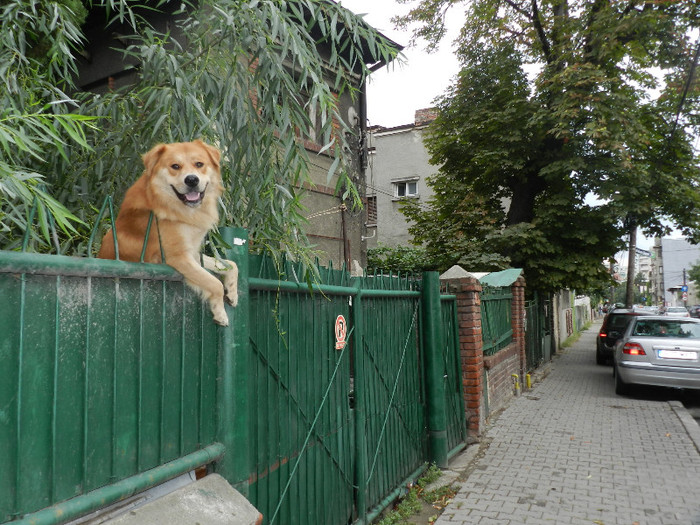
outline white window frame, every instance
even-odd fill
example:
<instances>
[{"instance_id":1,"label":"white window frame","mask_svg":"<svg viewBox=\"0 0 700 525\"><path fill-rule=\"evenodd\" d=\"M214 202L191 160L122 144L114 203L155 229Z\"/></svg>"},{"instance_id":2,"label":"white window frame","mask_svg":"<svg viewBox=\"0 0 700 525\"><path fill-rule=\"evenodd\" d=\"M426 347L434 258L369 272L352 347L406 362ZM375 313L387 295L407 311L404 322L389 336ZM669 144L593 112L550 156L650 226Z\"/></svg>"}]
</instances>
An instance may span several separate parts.
<instances>
[{"instance_id":1,"label":"white window frame","mask_svg":"<svg viewBox=\"0 0 700 525\"><path fill-rule=\"evenodd\" d=\"M391 180L393 188L394 200L398 200L406 198L419 198L418 183L420 177L406 177L408 178L393 179ZM410 192L410 185L415 185L415 192ZM404 195L400 195L400 189L402 186L404 189Z\"/></svg>"}]
</instances>

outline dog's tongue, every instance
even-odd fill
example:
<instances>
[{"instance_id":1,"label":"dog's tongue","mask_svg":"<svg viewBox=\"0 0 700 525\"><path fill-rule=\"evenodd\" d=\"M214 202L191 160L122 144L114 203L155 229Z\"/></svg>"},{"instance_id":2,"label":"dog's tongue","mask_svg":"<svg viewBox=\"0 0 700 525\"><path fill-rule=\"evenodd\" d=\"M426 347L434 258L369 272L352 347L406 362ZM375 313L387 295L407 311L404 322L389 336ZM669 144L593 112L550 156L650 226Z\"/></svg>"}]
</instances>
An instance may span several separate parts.
<instances>
[{"instance_id":1,"label":"dog's tongue","mask_svg":"<svg viewBox=\"0 0 700 525\"><path fill-rule=\"evenodd\" d=\"M190 192L185 195L185 199L190 202L193 202L199 200L200 196L200 192Z\"/></svg>"}]
</instances>

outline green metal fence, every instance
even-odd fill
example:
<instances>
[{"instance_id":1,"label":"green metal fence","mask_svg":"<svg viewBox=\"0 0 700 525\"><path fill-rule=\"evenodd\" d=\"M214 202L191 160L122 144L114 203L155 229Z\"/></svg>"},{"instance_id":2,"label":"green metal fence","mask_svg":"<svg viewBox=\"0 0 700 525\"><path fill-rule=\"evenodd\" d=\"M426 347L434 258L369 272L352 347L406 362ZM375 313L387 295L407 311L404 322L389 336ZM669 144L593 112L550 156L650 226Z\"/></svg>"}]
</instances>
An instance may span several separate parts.
<instances>
[{"instance_id":1,"label":"green metal fence","mask_svg":"<svg viewBox=\"0 0 700 525\"><path fill-rule=\"evenodd\" d=\"M483 345L484 355L492 355L504 348L511 343L513 334L511 322L512 292L510 287L496 287L484 286L481 296L481 314Z\"/></svg>"},{"instance_id":2,"label":"green metal fence","mask_svg":"<svg viewBox=\"0 0 700 525\"><path fill-rule=\"evenodd\" d=\"M327 524L367 523L431 461L446 463L446 452L459 446L466 436L465 414L459 394L461 382L454 297L440 297L435 273L419 281L393 277L352 278L344 271L322 269L320 284L297 283L295 267L286 263L280 277L265 258L248 256L245 230L221 229L233 247L226 256L239 263L239 307L230 310L231 326L215 327L207 310L169 266L53 256L0 252L0 400L0 523L25 518L26 523L61 523L205 464L223 475L261 511L267 524Z\"/></svg>"},{"instance_id":3,"label":"green metal fence","mask_svg":"<svg viewBox=\"0 0 700 525\"><path fill-rule=\"evenodd\" d=\"M0 386L0 520L4 522L147 471L202 450L216 443L216 424L217 333L199 301L170 267L19 253L0 253L0 369L3 377ZM186 459L181 466L182 473L194 467ZM85 507L98 507L94 501Z\"/></svg>"}]
</instances>

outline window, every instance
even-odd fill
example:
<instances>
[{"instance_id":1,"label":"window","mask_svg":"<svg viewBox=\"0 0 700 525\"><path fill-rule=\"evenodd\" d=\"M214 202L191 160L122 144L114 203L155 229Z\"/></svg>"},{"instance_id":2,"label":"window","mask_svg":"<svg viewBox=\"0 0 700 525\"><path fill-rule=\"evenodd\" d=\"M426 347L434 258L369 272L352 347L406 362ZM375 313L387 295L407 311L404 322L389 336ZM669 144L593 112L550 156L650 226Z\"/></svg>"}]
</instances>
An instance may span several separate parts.
<instances>
[{"instance_id":1,"label":"window","mask_svg":"<svg viewBox=\"0 0 700 525\"><path fill-rule=\"evenodd\" d=\"M376 196L367 196L367 225L377 225L377 200Z\"/></svg>"},{"instance_id":2,"label":"window","mask_svg":"<svg viewBox=\"0 0 700 525\"><path fill-rule=\"evenodd\" d=\"M413 197L418 197L417 186L417 180L405 180L403 181L398 181L393 183L394 187L394 195L396 198Z\"/></svg>"}]
</instances>

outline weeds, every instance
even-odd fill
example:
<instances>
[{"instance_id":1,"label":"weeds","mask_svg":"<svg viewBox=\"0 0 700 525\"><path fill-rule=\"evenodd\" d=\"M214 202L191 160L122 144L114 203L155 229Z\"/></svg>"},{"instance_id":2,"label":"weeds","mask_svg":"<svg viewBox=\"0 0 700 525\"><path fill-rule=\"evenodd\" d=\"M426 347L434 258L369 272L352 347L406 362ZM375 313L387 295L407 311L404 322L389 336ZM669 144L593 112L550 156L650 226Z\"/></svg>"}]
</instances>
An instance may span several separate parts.
<instances>
[{"instance_id":1,"label":"weeds","mask_svg":"<svg viewBox=\"0 0 700 525\"><path fill-rule=\"evenodd\" d=\"M400 525L409 523L409 519L413 516L421 512L425 506L430 506L439 511L445 508L454 496L456 491L455 487L450 485L439 487L430 491L426 491L425 488L441 477L442 473L438 467L432 463L425 472L409 490L405 497L397 504L395 508L384 517L377 525ZM437 519L438 513L430 518L429 523L433 523Z\"/></svg>"}]
</instances>

